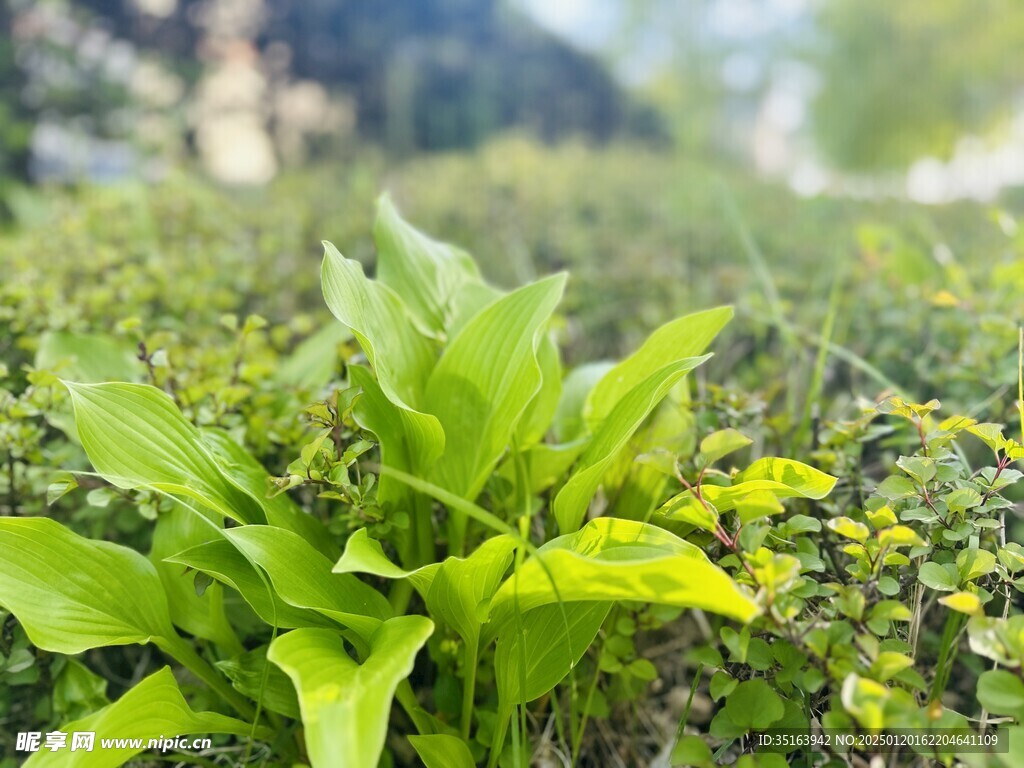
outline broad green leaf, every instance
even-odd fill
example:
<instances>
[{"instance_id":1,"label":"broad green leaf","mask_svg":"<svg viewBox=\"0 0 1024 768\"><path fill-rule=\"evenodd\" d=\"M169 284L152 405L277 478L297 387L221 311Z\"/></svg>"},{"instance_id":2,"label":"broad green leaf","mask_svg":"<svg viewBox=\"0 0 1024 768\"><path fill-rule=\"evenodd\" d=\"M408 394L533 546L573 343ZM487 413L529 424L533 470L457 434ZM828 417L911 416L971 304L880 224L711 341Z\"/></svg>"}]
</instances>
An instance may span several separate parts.
<instances>
[{"instance_id":1,"label":"broad green leaf","mask_svg":"<svg viewBox=\"0 0 1024 768\"><path fill-rule=\"evenodd\" d=\"M353 575L332 573L330 561L299 536L288 531L267 526L249 525L226 530L225 536L266 572L281 599L295 607L311 609L338 621L366 638L374 633L382 621L392 616L390 606L385 597Z\"/></svg>"},{"instance_id":2,"label":"broad green leaf","mask_svg":"<svg viewBox=\"0 0 1024 768\"><path fill-rule=\"evenodd\" d=\"M451 299L462 284L481 280L477 268L470 256L458 249L430 238L413 227L402 219L388 195L384 194L378 199L376 220L373 233L378 255L377 270L378 280L389 287L405 301L410 313L424 333L440 336L449 323Z\"/></svg>"},{"instance_id":3,"label":"broad green leaf","mask_svg":"<svg viewBox=\"0 0 1024 768\"><path fill-rule=\"evenodd\" d=\"M561 443L574 441L586 433L583 411L587 398L594 387L616 365L611 362L595 362L582 365L572 370L565 378L562 384L562 390L552 425L552 429L556 440Z\"/></svg>"},{"instance_id":4,"label":"broad green leaf","mask_svg":"<svg viewBox=\"0 0 1024 768\"><path fill-rule=\"evenodd\" d=\"M263 522L263 514L259 505L226 478L195 427L187 421L167 394L149 385L121 383L84 384L65 382L72 399L78 433L83 447L98 473L119 488L152 488L193 499L222 515L243 523Z\"/></svg>"},{"instance_id":5,"label":"broad green leaf","mask_svg":"<svg viewBox=\"0 0 1024 768\"><path fill-rule=\"evenodd\" d=\"M433 435L434 439L443 445L444 435L435 417L418 410L435 357L432 342L416 329L401 299L388 287L378 282L367 279L360 264L341 255L332 244L324 242L325 253L322 269L322 287L325 300L332 313L354 333L363 351L374 370L382 393L394 406L405 411L408 419L417 422L419 431Z\"/></svg>"},{"instance_id":6,"label":"broad green leaf","mask_svg":"<svg viewBox=\"0 0 1024 768\"><path fill-rule=\"evenodd\" d=\"M324 386L337 374L339 366L338 345L352 338L352 333L347 327L330 322L298 344L288 357L281 361L274 370L274 381L285 387L301 387L315 390Z\"/></svg>"},{"instance_id":7,"label":"broad green leaf","mask_svg":"<svg viewBox=\"0 0 1024 768\"><path fill-rule=\"evenodd\" d=\"M101 708L111 703L106 694L108 682L105 678L93 672L76 658L67 656L64 665L53 682L52 699L54 715L62 715L61 719L73 719ZM10 672L10 656L8 658L6 671Z\"/></svg>"},{"instance_id":8,"label":"broad green leaf","mask_svg":"<svg viewBox=\"0 0 1024 768\"><path fill-rule=\"evenodd\" d=\"M387 558L378 541L370 539L365 529L359 529L348 539L344 553L333 569L335 573L366 573L392 579L408 578L423 596L431 615L440 619L457 631L465 642L475 645L479 636L480 625L486 620L488 602L500 584L503 576L511 561L516 541L509 535L499 535L488 539L466 558L449 557L442 563L434 563L412 571L405 570L395 565Z\"/></svg>"},{"instance_id":9,"label":"broad green leaf","mask_svg":"<svg viewBox=\"0 0 1024 768\"><path fill-rule=\"evenodd\" d=\"M344 552L332 569L334 573L364 573L390 579L410 578L415 587L422 592L429 588L431 582L440 564L435 563L410 571L401 568L393 563L384 552L380 542L370 537L367 528L359 528L346 541Z\"/></svg>"},{"instance_id":10,"label":"broad green leaf","mask_svg":"<svg viewBox=\"0 0 1024 768\"><path fill-rule=\"evenodd\" d=\"M301 717L295 690L289 678L275 665L267 665L267 646L262 646L256 649L238 655L230 659L215 662L215 666L228 677L236 690L254 701L258 699L262 690L262 705L269 710L297 720Z\"/></svg>"},{"instance_id":11,"label":"broad green leaf","mask_svg":"<svg viewBox=\"0 0 1024 768\"><path fill-rule=\"evenodd\" d=\"M508 623L498 637L494 660L494 668L501 706L508 707L535 700L549 691L563 679L591 645L611 607L611 602L566 602L561 605L545 605L523 612L518 626L515 620Z\"/></svg>"},{"instance_id":12,"label":"broad green leaf","mask_svg":"<svg viewBox=\"0 0 1024 768\"><path fill-rule=\"evenodd\" d=\"M349 366L349 374L353 384L362 388L363 392L355 406L354 415L359 425L376 436L380 445L382 465L410 473L427 470L443 452L445 443L444 434L436 417L426 418L389 400L369 371L362 366ZM407 487L386 474L381 474L378 498L382 505L396 509L408 508L412 504Z\"/></svg>"},{"instance_id":13,"label":"broad green leaf","mask_svg":"<svg viewBox=\"0 0 1024 768\"><path fill-rule=\"evenodd\" d=\"M415 656L433 631L433 623L423 616L402 616L384 622L370 639L370 652L361 664L351 659L339 633L320 629L297 629L276 638L270 646L268 658L288 673L298 693L307 750L313 768L363 768L377 765L387 734L392 697L398 685L412 670Z\"/></svg>"},{"instance_id":14,"label":"broad green leaf","mask_svg":"<svg viewBox=\"0 0 1024 768\"><path fill-rule=\"evenodd\" d=\"M472 647L476 647L481 626L487 617L488 603L501 583L503 577L511 562L515 544L515 540L505 534L487 539L467 558L448 557L436 572L426 596L426 601L429 612L457 631L464 641Z\"/></svg>"},{"instance_id":15,"label":"broad green leaf","mask_svg":"<svg viewBox=\"0 0 1024 768\"><path fill-rule=\"evenodd\" d=\"M606 417L582 456L574 473L556 496L553 507L560 531L569 533L578 529L586 514L587 508L606 471L631 437L655 407L685 375L706 360L707 356L678 360L655 372L620 399Z\"/></svg>"},{"instance_id":16,"label":"broad green leaf","mask_svg":"<svg viewBox=\"0 0 1024 768\"><path fill-rule=\"evenodd\" d=\"M624 519L597 518L575 533L557 537L538 549L498 590L491 602L491 625L498 629L513 621L514 613L557 602L632 600L685 607L696 607L747 622L759 613L758 607L725 572L710 563L700 548L658 527Z\"/></svg>"},{"instance_id":17,"label":"broad green leaf","mask_svg":"<svg viewBox=\"0 0 1024 768\"><path fill-rule=\"evenodd\" d=\"M146 750L129 746L101 748L99 741L104 738L140 739L145 746L152 739L191 735L230 734L246 738L251 730L251 724L213 712L195 712L186 704L169 667L164 667L136 685L115 702L84 718L60 726L58 730L68 734L68 746L60 750L35 752L24 764L27 768L45 768L50 765L65 768L116 768ZM94 732L95 744L92 751L79 750L71 751L70 746L74 732ZM264 728L257 728L257 738L266 739L272 735Z\"/></svg>"},{"instance_id":18,"label":"broad green leaf","mask_svg":"<svg viewBox=\"0 0 1024 768\"><path fill-rule=\"evenodd\" d=\"M193 547L165 558L168 562L176 563L206 574L237 591L265 623L283 628L314 626L333 627L335 623L314 611L295 607L285 602L272 590L268 593L267 585L262 580L252 564L240 550L225 538Z\"/></svg>"},{"instance_id":19,"label":"broad green leaf","mask_svg":"<svg viewBox=\"0 0 1024 768\"><path fill-rule=\"evenodd\" d=\"M330 559L336 558L339 553L338 547L324 525L312 515L305 512L286 494L279 494L269 497L270 477L265 468L246 450L221 429L205 428L201 430L202 438L215 457L224 476L262 507L269 525L286 529L302 537Z\"/></svg>"},{"instance_id":20,"label":"broad green leaf","mask_svg":"<svg viewBox=\"0 0 1024 768\"><path fill-rule=\"evenodd\" d=\"M48 518L0 518L0 604L16 616L34 645L50 652L73 654L95 647L146 643L154 639L175 638L162 585L154 567L145 557L131 549L107 542L85 539Z\"/></svg>"},{"instance_id":21,"label":"broad green leaf","mask_svg":"<svg viewBox=\"0 0 1024 768\"><path fill-rule=\"evenodd\" d=\"M527 407L516 430L516 443L519 450L529 447L543 440L550 426L559 403L562 389L562 374L558 348L550 334L543 334L540 339L537 350L537 362L541 372L541 385L536 394Z\"/></svg>"},{"instance_id":22,"label":"broad green leaf","mask_svg":"<svg viewBox=\"0 0 1024 768\"><path fill-rule=\"evenodd\" d=\"M541 443L533 445L524 452L522 458L525 463L531 493L538 495L564 477L586 447L588 439L580 438L571 443L556 445ZM514 478L514 468L512 460L503 464L503 470L509 473L507 477Z\"/></svg>"},{"instance_id":23,"label":"broad green leaf","mask_svg":"<svg viewBox=\"0 0 1024 768\"><path fill-rule=\"evenodd\" d=\"M512 292L487 307L471 320L449 344L427 383L424 408L439 419L446 437L444 452L435 467L436 483L468 500L476 497L494 466L507 448L518 421L541 386L541 373L536 354L541 334L562 295L566 278L564 274L550 277Z\"/></svg>"},{"instance_id":24,"label":"broad green leaf","mask_svg":"<svg viewBox=\"0 0 1024 768\"><path fill-rule=\"evenodd\" d=\"M142 373L142 365L134 353L131 346L122 340L104 336L66 332L49 331L40 336L34 364L37 369L55 369L60 376L90 383L110 381L136 381Z\"/></svg>"},{"instance_id":25,"label":"broad green leaf","mask_svg":"<svg viewBox=\"0 0 1024 768\"><path fill-rule=\"evenodd\" d=\"M1024 657L1024 616L1017 615L1006 619L978 616L971 618L967 626L970 647L973 652L1012 668L1019 668Z\"/></svg>"},{"instance_id":26,"label":"broad green leaf","mask_svg":"<svg viewBox=\"0 0 1024 768\"><path fill-rule=\"evenodd\" d=\"M461 738L447 734L430 734L428 735L409 735L409 740L426 768L476 768L476 763L468 746Z\"/></svg>"},{"instance_id":27,"label":"broad green leaf","mask_svg":"<svg viewBox=\"0 0 1024 768\"><path fill-rule=\"evenodd\" d=\"M591 431L596 431L600 424L630 392L658 371L679 360L700 356L719 332L733 316L732 307L719 307L684 316L665 324L652 333L635 353L617 365L604 376L590 392L584 408L584 418Z\"/></svg>"},{"instance_id":28,"label":"broad green leaf","mask_svg":"<svg viewBox=\"0 0 1024 768\"><path fill-rule=\"evenodd\" d=\"M726 456L751 444L752 440L735 429L729 428L714 432L703 439L700 444L700 451L707 463L711 464Z\"/></svg>"},{"instance_id":29,"label":"broad green leaf","mask_svg":"<svg viewBox=\"0 0 1024 768\"><path fill-rule=\"evenodd\" d=\"M177 505L158 516L153 532L153 538L149 558L155 567L167 598L172 622L192 635L213 641L229 652L241 652L241 646L224 613L223 590L221 584L213 584L200 596L195 589L195 574L187 572L178 564L163 560L183 550L220 538L217 528L203 522L199 515L214 515L204 511L196 512Z\"/></svg>"}]
</instances>

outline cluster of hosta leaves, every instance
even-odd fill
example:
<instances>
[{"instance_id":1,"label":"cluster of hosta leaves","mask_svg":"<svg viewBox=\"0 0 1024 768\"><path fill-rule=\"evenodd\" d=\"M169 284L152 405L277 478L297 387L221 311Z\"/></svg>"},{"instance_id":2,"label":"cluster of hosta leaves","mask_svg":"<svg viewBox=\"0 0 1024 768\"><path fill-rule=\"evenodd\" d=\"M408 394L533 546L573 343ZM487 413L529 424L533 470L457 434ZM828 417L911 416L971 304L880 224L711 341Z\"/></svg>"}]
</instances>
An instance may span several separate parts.
<instances>
[{"instance_id":1,"label":"cluster of hosta leaves","mask_svg":"<svg viewBox=\"0 0 1024 768\"><path fill-rule=\"evenodd\" d=\"M564 377L550 325L566 281L560 274L505 293L484 283L467 254L429 239L402 221L385 197L376 223L377 279L327 243L321 278L327 305L356 340L362 355L348 360L343 385L329 399L306 409L315 436L276 482L232 431L183 412L180 391L166 382L98 381L111 360L78 339L72 373L95 367L96 375L55 379L68 394L72 412L54 424L76 436L94 471L79 474L147 506L153 537L148 556L124 546L81 536L47 516L0 519L0 601L38 650L68 656L107 646L150 644L188 673L188 685L206 689L193 701L231 714L192 711L167 672L157 672L104 708L74 722L111 728L136 713L131 735L203 732L245 736L279 761L306 760L313 765L372 766L384 752L389 733L410 736L388 746L389 759L410 760L414 750L429 765L524 764L533 750L527 711L538 698L582 734L587 715L563 681L589 649L619 600L706 610L745 624L762 611L771 592L736 583L701 548L651 521L667 485L662 473L632 461L629 446L672 447L689 425L682 379L705 360L707 347L732 314L726 307L686 316L661 327L630 357L616 364L585 366ZM367 525L347 525L339 536L287 495L294 486L319 490L322 503L346 508L349 522L364 514ZM53 490L71 502L82 494L69 479ZM261 324L251 320L240 331L239 347ZM393 696L406 712L396 725L390 713ZM152 722L137 716L141 702L155 711ZM633 662L634 675L650 680L650 670ZM807 495L823 495L829 482Z\"/></svg>"}]
</instances>

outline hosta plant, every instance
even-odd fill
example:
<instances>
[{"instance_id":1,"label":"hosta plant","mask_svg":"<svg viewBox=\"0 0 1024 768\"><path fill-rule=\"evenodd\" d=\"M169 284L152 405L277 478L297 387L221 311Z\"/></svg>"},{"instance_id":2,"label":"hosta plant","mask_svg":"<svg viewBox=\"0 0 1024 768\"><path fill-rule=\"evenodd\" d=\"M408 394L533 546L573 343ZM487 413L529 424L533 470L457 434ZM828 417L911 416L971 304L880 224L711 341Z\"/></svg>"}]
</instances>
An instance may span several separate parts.
<instances>
[{"instance_id":1,"label":"hosta plant","mask_svg":"<svg viewBox=\"0 0 1024 768\"><path fill-rule=\"evenodd\" d=\"M527 765L538 745L536 720L550 717L567 760L577 762L598 694L577 670L620 678L628 700L658 673L629 649L630 623L650 605L664 608L654 626L689 608L721 617L721 635L741 663L750 654L752 622L782 630L816 588L799 576L821 562L799 538L817 522L801 515L782 523L793 546L772 548L772 522L786 498L823 499L835 478L797 461L762 457L737 474L722 460L750 442L729 428L704 436L698 447L685 376L706 361L708 346L733 313L726 307L686 315L659 328L628 358L562 372L557 343L557 309L567 277L559 273L507 293L484 282L468 255L412 229L384 197L375 226L376 278L326 243L321 277L326 304L359 349L344 360L344 377L303 414L311 437L290 465L271 474L226 429L193 425L166 390L147 383L105 381L102 358L93 360L91 381L63 379L74 417L61 421L93 464L77 477L146 506L153 530L148 552L81 536L46 516L0 518L0 601L38 651L65 655L85 681L96 677L76 656L91 648L150 645L177 673L161 667L114 701L78 715L59 730L91 730L118 738L220 733L238 759L351 767L422 762L428 766ZM764 679L739 682L724 711L733 737L759 727L766 716L748 705L772 694ZM33 754L27 765L115 765L141 751L128 746L118 751ZM317 515L296 502L318 496ZM53 494L75 493L74 483L63 480ZM784 659L788 669L798 662L796 647Z\"/></svg>"}]
</instances>

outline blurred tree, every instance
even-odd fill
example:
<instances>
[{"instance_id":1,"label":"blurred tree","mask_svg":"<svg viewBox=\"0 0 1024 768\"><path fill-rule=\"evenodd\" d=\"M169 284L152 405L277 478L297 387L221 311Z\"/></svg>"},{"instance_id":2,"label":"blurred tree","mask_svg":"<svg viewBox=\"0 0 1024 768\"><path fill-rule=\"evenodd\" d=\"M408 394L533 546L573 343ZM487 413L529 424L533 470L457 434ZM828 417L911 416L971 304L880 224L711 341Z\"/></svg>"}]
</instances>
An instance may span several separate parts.
<instances>
[{"instance_id":1,"label":"blurred tree","mask_svg":"<svg viewBox=\"0 0 1024 768\"><path fill-rule=\"evenodd\" d=\"M396 151L473 146L490 134L511 127L526 127L549 139L579 133L602 140L620 132L651 137L661 135L656 112L633 101L601 62L546 32L501 0L276 0L250 3L261 17L257 39L259 50L288 58L292 75L342 89L355 100L359 133ZM200 36L195 24L218 0L181 0L160 17L140 12L138 0L77 0L110 21L116 34L180 62L194 61Z\"/></svg>"},{"instance_id":2,"label":"blurred tree","mask_svg":"<svg viewBox=\"0 0 1024 768\"><path fill-rule=\"evenodd\" d=\"M22 100L25 78L23 71L17 65L12 31L13 23L13 14L8 0L0 0L0 97L0 193L11 178L25 178L27 170L28 154L32 123L30 115Z\"/></svg>"},{"instance_id":3,"label":"blurred tree","mask_svg":"<svg viewBox=\"0 0 1024 768\"><path fill-rule=\"evenodd\" d=\"M958 138L966 133L989 131L1011 116L1024 88L1024 71L1019 60L1024 49L1024 3L1014 0L829 0L821 5L817 18L821 41L810 57L821 74L821 88L811 110L816 141L833 163L846 169L877 170L902 168L923 155L949 157Z\"/></svg>"}]
</instances>

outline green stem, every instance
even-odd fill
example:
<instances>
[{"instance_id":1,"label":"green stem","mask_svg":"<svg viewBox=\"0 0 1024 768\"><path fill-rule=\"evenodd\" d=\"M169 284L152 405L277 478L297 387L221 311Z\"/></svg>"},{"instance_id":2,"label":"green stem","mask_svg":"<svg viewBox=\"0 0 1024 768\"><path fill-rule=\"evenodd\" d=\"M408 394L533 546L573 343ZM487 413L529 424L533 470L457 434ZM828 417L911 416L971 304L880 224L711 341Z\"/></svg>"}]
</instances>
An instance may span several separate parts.
<instances>
[{"instance_id":1,"label":"green stem","mask_svg":"<svg viewBox=\"0 0 1024 768\"><path fill-rule=\"evenodd\" d=\"M964 619L963 614L951 610L947 616L942 637L939 655L936 664L936 670L929 698L933 701L939 700L947 684L951 670L953 660L956 654L956 645L955 641Z\"/></svg>"},{"instance_id":2,"label":"green stem","mask_svg":"<svg viewBox=\"0 0 1024 768\"><path fill-rule=\"evenodd\" d=\"M190 644L175 634L172 638L154 638L154 644L185 667L229 704L245 719L251 721L255 719L255 711L248 699L240 694L204 660L197 654Z\"/></svg>"},{"instance_id":3,"label":"green stem","mask_svg":"<svg viewBox=\"0 0 1024 768\"><path fill-rule=\"evenodd\" d=\"M465 650L465 670L461 718L461 732L464 739L469 740L475 697L475 686L478 660L479 644L479 637L474 637L471 641L466 643Z\"/></svg>"},{"instance_id":4,"label":"green stem","mask_svg":"<svg viewBox=\"0 0 1024 768\"><path fill-rule=\"evenodd\" d=\"M578 759L593 697L600 677L600 669L595 662L595 671L589 687L572 747L572 765L575 766Z\"/></svg>"},{"instance_id":5,"label":"green stem","mask_svg":"<svg viewBox=\"0 0 1024 768\"><path fill-rule=\"evenodd\" d=\"M488 761L487 768L495 768L501 753L510 720L512 716L511 708L499 702L496 722Z\"/></svg>"}]
</instances>

